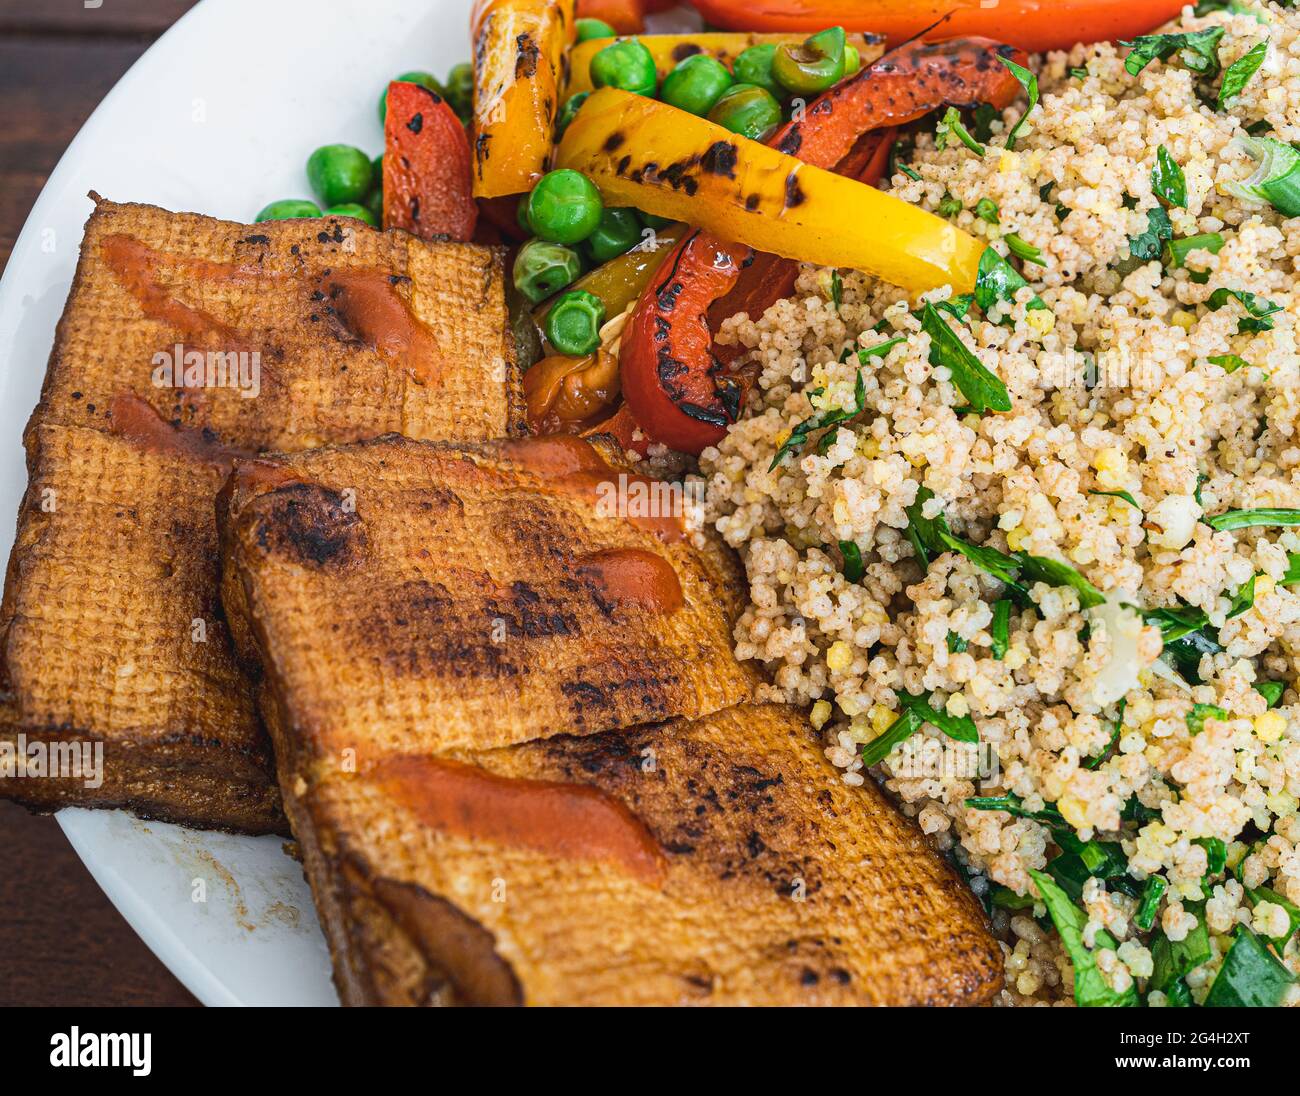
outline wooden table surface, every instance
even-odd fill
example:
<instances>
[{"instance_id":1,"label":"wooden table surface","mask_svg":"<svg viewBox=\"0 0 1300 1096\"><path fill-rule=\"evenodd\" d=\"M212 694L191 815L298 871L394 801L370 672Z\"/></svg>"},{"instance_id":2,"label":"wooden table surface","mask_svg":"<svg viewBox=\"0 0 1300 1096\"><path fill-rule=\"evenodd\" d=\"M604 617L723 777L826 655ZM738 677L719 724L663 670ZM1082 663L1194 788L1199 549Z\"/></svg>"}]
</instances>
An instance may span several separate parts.
<instances>
[{"instance_id":1,"label":"wooden table surface","mask_svg":"<svg viewBox=\"0 0 1300 1096\"><path fill-rule=\"evenodd\" d=\"M0 802L0 1006L196 1005L195 1000L144 945L95 884L52 817L33 817L11 803ZM195 0L98 0L24 0L0 0L0 189L0 270L6 264L15 240L47 176L90 112L150 43L193 4Z\"/></svg>"}]
</instances>

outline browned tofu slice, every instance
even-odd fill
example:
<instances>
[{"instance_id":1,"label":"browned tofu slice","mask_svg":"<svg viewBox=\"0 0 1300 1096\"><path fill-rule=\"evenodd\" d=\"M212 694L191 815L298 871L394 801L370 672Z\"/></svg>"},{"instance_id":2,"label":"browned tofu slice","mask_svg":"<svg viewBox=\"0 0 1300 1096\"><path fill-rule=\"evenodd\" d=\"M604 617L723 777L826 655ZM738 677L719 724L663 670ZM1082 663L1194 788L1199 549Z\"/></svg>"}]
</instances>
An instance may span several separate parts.
<instances>
[{"instance_id":1,"label":"browned tofu slice","mask_svg":"<svg viewBox=\"0 0 1300 1096\"><path fill-rule=\"evenodd\" d=\"M30 482L23 501L2 611L6 702L0 741L99 743L102 747L102 785L90 786L85 779L27 774L0 781L0 791L33 806L125 806L151 817L258 832L283 828L268 742L259 724L248 684L235 662L218 597L218 563L211 507L224 473L213 465L141 449L136 443L96 430L37 424L28 433Z\"/></svg>"},{"instance_id":2,"label":"browned tofu slice","mask_svg":"<svg viewBox=\"0 0 1300 1096\"><path fill-rule=\"evenodd\" d=\"M38 406L27 429L30 487L22 506L0 614L0 756L22 743L85 742L104 746L103 784L88 788L83 780L0 775L0 793L38 807L129 805L142 814L220 828L259 831L285 828L263 732L259 728L248 682L235 666L219 607L214 499L235 455L356 439L396 430L421 437L481 439L523 432L523 402L505 305L503 253L498 249L422 241L401 233L379 233L343 217L246 225L97 200Z\"/></svg>"},{"instance_id":3,"label":"browned tofu slice","mask_svg":"<svg viewBox=\"0 0 1300 1096\"><path fill-rule=\"evenodd\" d=\"M362 752L356 775L341 773L286 789L287 804L334 950L337 981L346 1004L424 1004L428 999L497 1004L813 1004L940 1005L985 1003L1001 984L1001 955L973 895L872 785L848 789L819 754L800 712L785 706L743 704L700 719L440 757Z\"/></svg>"},{"instance_id":4,"label":"browned tofu slice","mask_svg":"<svg viewBox=\"0 0 1300 1096\"><path fill-rule=\"evenodd\" d=\"M274 742L282 791L332 949L340 994L348 1004L493 1003L970 1003L986 1001L999 984L1000 954L969 891L874 789L845 788L809 738L805 719L793 708L750 705L752 678L730 653L736 579L725 551L686 542L679 521L602 507L603 489L620 471L575 438L455 446L386 439L238 465L219 507L224 562L223 597L238 647L263 666L260 702Z\"/></svg>"},{"instance_id":5,"label":"browned tofu slice","mask_svg":"<svg viewBox=\"0 0 1300 1096\"><path fill-rule=\"evenodd\" d=\"M534 439L469 446L422 443L394 437L238 466L224 511L225 601L238 641L245 633L240 617L256 632L256 651L294 722L290 748L334 764L343 750L380 742L407 749L491 748L565 732L589 733L674 717L702 715L749 697L755 678L731 656L732 594L739 586L733 559L717 547L700 552L686 541L680 513L639 520L603 503L603 489L651 485L611 465L587 442L574 438Z\"/></svg>"}]
</instances>

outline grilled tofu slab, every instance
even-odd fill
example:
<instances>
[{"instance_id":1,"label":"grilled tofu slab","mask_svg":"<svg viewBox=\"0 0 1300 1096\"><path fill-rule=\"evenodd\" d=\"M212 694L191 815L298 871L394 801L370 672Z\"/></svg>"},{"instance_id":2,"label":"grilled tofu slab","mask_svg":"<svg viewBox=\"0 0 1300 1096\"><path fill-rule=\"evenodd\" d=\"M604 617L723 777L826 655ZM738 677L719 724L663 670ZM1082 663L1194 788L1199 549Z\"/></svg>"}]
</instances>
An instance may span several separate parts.
<instances>
[{"instance_id":1,"label":"grilled tofu slab","mask_svg":"<svg viewBox=\"0 0 1300 1096\"><path fill-rule=\"evenodd\" d=\"M798 710L749 702L754 679L731 655L733 565L723 549L686 540L677 519L605 506L602 488L625 474L582 441L561 439L451 446L386 439L239 464L219 503L224 565L223 597L239 650L260 668L259 698L276 748L282 791L334 957L336 981L345 1004L983 1003L998 989L1001 957L971 893L874 788L847 789L819 753Z\"/></svg>"},{"instance_id":2,"label":"grilled tofu slab","mask_svg":"<svg viewBox=\"0 0 1300 1096\"><path fill-rule=\"evenodd\" d=\"M0 793L42 810L66 806L128 806L140 814L194 825L257 832L286 830L269 751L247 681L235 663L219 602L214 498L236 456L403 431L417 436L483 438L522 432L524 408L505 307L502 252L470 245L428 243L401 233L379 233L342 217L244 225L97 199L38 405L26 432L29 478L0 609L0 763ZM98 775L50 776L49 751L76 744L102 751Z\"/></svg>"}]
</instances>

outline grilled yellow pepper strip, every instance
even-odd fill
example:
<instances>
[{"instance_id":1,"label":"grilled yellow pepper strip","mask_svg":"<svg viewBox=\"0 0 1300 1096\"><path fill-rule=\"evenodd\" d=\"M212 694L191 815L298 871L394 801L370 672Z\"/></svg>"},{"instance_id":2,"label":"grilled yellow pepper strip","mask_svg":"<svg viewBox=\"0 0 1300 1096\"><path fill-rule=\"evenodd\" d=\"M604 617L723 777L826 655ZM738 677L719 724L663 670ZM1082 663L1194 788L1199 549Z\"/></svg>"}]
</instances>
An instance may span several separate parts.
<instances>
[{"instance_id":1,"label":"grilled yellow pepper strip","mask_svg":"<svg viewBox=\"0 0 1300 1096\"><path fill-rule=\"evenodd\" d=\"M558 149L557 166L583 171L596 184L608 206L628 206L704 228L725 239L790 258L868 272L916 294L950 284L956 293L972 292L983 244L940 218L875 188L812 166L668 105L610 87L592 93L569 127Z\"/></svg>"},{"instance_id":2,"label":"grilled yellow pepper strip","mask_svg":"<svg viewBox=\"0 0 1300 1096\"><path fill-rule=\"evenodd\" d=\"M637 35L638 40L648 48L655 61L659 79L663 78L684 58L697 53L709 54L731 68L739 54L752 46L765 44L798 45L806 40L806 34L701 32L696 34L656 35ZM563 98L594 89L590 76L590 63L595 54L618 39L590 39L575 46L570 53L569 75L565 85ZM857 48L864 65L871 64L883 53L884 37L868 33L852 33L847 35L847 43Z\"/></svg>"},{"instance_id":3,"label":"grilled yellow pepper strip","mask_svg":"<svg viewBox=\"0 0 1300 1096\"><path fill-rule=\"evenodd\" d=\"M473 192L476 197L488 198L527 192L544 172L550 154L565 51L575 38L574 0L478 0L471 22L475 53L475 77L473 142L475 154Z\"/></svg>"}]
</instances>

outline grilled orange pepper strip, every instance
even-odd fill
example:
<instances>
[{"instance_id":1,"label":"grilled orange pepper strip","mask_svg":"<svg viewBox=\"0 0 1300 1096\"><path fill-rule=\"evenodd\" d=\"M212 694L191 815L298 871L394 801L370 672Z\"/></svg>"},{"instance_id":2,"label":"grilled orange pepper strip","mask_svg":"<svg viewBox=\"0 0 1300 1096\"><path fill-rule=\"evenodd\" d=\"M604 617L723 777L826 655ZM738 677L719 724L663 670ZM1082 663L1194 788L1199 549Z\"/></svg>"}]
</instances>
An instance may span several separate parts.
<instances>
[{"instance_id":1,"label":"grilled orange pepper strip","mask_svg":"<svg viewBox=\"0 0 1300 1096\"><path fill-rule=\"evenodd\" d=\"M719 237L790 258L865 271L916 294L949 284L957 294L973 291L982 244L943 219L864 184L815 167L665 104L610 87L593 93L569 127L558 150L557 166L577 169L591 177L609 206L629 206L708 229Z\"/></svg>"},{"instance_id":2,"label":"grilled orange pepper strip","mask_svg":"<svg viewBox=\"0 0 1300 1096\"><path fill-rule=\"evenodd\" d=\"M655 61L660 80L685 58L700 53L708 54L731 68L739 54L752 46L763 44L800 45L807 35L722 32L701 32L688 34L638 35L639 41L647 47ZM595 54L616 40L604 38L590 40L577 44L570 53L570 69L563 97L594 89L590 76L590 63ZM870 64L882 54L884 45L882 36L866 33L856 33L847 35L847 43L857 48L864 64Z\"/></svg>"},{"instance_id":3,"label":"grilled orange pepper strip","mask_svg":"<svg viewBox=\"0 0 1300 1096\"><path fill-rule=\"evenodd\" d=\"M553 127L558 106L565 50L575 38L574 0L479 0L474 10L471 25L475 57L473 141L475 157L474 197L489 198L527 192L543 173L553 144Z\"/></svg>"}]
</instances>

